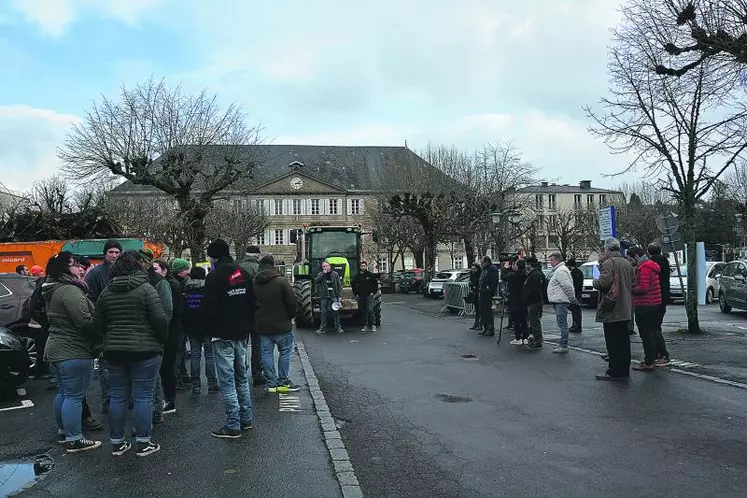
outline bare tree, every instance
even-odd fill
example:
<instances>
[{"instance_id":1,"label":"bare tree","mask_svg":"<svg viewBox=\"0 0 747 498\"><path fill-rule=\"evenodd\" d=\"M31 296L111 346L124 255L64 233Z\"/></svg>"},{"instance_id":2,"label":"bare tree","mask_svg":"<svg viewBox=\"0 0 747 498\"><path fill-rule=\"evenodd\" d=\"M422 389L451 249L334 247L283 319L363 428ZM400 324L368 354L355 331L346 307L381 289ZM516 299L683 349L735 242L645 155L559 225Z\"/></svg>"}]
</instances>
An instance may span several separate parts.
<instances>
[{"instance_id":1,"label":"bare tree","mask_svg":"<svg viewBox=\"0 0 747 498\"><path fill-rule=\"evenodd\" d=\"M747 163L742 162L734 166L734 168L727 171L724 177L724 182L726 190L726 196L738 202L743 206L747 206Z\"/></svg>"},{"instance_id":2,"label":"bare tree","mask_svg":"<svg viewBox=\"0 0 747 498\"><path fill-rule=\"evenodd\" d=\"M27 194L27 198L31 200L32 205L42 212L62 214L72 212L74 208L74 194L70 184L61 175L56 175L33 182L30 190Z\"/></svg>"},{"instance_id":3,"label":"bare tree","mask_svg":"<svg viewBox=\"0 0 747 498\"><path fill-rule=\"evenodd\" d=\"M747 106L735 96L734 87L728 87L720 77L711 73L713 68L706 60L684 76L675 78L657 75L651 68L670 63L671 57L655 41L657 35L675 36L675 28L657 22L662 3L670 0L655 0L650 2L636 1L622 9L623 22L614 32L615 44L610 53L611 97L602 100L603 114L586 109L595 124L590 131L605 142L614 152L633 155L629 169L642 165L652 177L662 177L658 185L670 192L679 209L683 239L689 246L688 288L696 289L694 229L696 206L722 174L735 165L747 149ZM687 294L688 331L695 333L700 332L695 292Z\"/></svg>"},{"instance_id":4,"label":"bare tree","mask_svg":"<svg viewBox=\"0 0 747 498\"><path fill-rule=\"evenodd\" d=\"M106 198L104 205L107 213L116 221L124 236L147 239L154 242L165 244L175 257L180 257L187 246L184 224L180 213L173 200L164 195L154 197L148 196L129 196L113 195Z\"/></svg>"},{"instance_id":5,"label":"bare tree","mask_svg":"<svg viewBox=\"0 0 747 498\"><path fill-rule=\"evenodd\" d=\"M583 213L573 209L561 209L552 214L547 216L547 228L550 242L554 244L558 249L564 259L586 247L586 232L587 228L583 218Z\"/></svg>"},{"instance_id":6,"label":"bare tree","mask_svg":"<svg viewBox=\"0 0 747 498\"><path fill-rule=\"evenodd\" d=\"M747 0L667 0L658 2L646 11L659 25L667 27L651 33L655 41L672 57L655 65L657 73L664 75L681 76L707 62L711 69L732 76L741 71L747 63L747 36L744 31L747 26Z\"/></svg>"},{"instance_id":7,"label":"bare tree","mask_svg":"<svg viewBox=\"0 0 747 498\"><path fill-rule=\"evenodd\" d=\"M193 257L204 257L205 220L216 197L240 178L248 176L261 160L249 154L244 146L258 143L260 128L247 125L245 113L234 103L223 109L218 103L217 97L203 92L196 95L185 94L180 87L168 88L163 81L150 80L133 88L122 87L119 102L104 97L87 112L82 123L74 126L59 154L67 174L77 181L96 181L109 179L112 175L126 179L135 184L154 187L175 201L184 224L186 237Z\"/></svg>"},{"instance_id":8,"label":"bare tree","mask_svg":"<svg viewBox=\"0 0 747 498\"><path fill-rule=\"evenodd\" d=\"M236 204L230 204L226 202L219 202L211 209L206 219L207 229L207 235L211 238L224 238L229 242L233 244L236 254L243 254L252 239L262 234L269 225L269 221L264 211L251 202Z\"/></svg>"}]
</instances>

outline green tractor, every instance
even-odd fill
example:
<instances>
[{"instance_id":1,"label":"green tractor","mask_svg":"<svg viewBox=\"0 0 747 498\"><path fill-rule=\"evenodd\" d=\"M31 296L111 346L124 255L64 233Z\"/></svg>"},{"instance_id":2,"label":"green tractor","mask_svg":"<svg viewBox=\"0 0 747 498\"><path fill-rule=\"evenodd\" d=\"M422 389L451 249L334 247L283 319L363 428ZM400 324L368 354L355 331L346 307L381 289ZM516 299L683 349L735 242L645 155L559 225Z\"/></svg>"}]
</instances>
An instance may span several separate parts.
<instances>
[{"instance_id":1,"label":"green tractor","mask_svg":"<svg viewBox=\"0 0 747 498\"><path fill-rule=\"evenodd\" d=\"M320 314L320 301L315 286L314 279L322 270L322 263L326 260L341 277L343 288L340 300L342 307L339 311L341 318L358 315L358 304L352 292L351 281L358 274L361 258L362 238L363 232L360 226L304 226L299 232L297 243L297 260L293 268L293 287L298 303L298 311L295 324L300 327L313 327ZM374 311L376 326L381 324L381 292L379 289L374 298Z\"/></svg>"}]
</instances>

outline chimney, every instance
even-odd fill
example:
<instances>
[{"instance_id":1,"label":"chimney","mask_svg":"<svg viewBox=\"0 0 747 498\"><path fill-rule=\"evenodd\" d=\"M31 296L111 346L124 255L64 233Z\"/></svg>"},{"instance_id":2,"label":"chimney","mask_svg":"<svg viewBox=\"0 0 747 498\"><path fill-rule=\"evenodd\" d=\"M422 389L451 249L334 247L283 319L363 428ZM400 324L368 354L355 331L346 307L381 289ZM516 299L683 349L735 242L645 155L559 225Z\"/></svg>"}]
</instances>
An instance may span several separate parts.
<instances>
[{"instance_id":1,"label":"chimney","mask_svg":"<svg viewBox=\"0 0 747 498\"><path fill-rule=\"evenodd\" d=\"M541 186L544 187L548 187L548 182L544 181L542 183L541 181Z\"/></svg>"},{"instance_id":2,"label":"chimney","mask_svg":"<svg viewBox=\"0 0 747 498\"><path fill-rule=\"evenodd\" d=\"M591 189L591 180L582 180L579 185L581 189L582 189L586 190Z\"/></svg>"}]
</instances>

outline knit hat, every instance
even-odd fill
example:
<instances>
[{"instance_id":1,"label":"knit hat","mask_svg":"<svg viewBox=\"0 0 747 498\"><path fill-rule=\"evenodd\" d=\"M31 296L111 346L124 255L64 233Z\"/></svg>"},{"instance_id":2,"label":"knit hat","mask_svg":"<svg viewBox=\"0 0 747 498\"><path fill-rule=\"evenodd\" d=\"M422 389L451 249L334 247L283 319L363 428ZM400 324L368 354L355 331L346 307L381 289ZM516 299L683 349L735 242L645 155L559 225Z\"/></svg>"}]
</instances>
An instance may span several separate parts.
<instances>
[{"instance_id":1,"label":"knit hat","mask_svg":"<svg viewBox=\"0 0 747 498\"><path fill-rule=\"evenodd\" d=\"M253 246L248 246L246 249L246 254L260 254L261 251L260 250L258 246L251 245Z\"/></svg>"},{"instance_id":2,"label":"knit hat","mask_svg":"<svg viewBox=\"0 0 747 498\"><path fill-rule=\"evenodd\" d=\"M210 243L207 249L207 255L212 258L219 259L229 256L230 254L229 246L227 242L221 239L217 239Z\"/></svg>"},{"instance_id":3,"label":"knit hat","mask_svg":"<svg viewBox=\"0 0 747 498\"><path fill-rule=\"evenodd\" d=\"M113 239L109 239L104 243L103 254L107 253L109 249L113 248L117 248L121 253L123 249L121 245L117 240Z\"/></svg>"},{"instance_id":4,"label":"knit hat","mask_svg":"<svg viewBox=\"0 0 747 498\"><path fill-rule=\"evenodd\" d=\"M150 265L154 262L155 256L152 250L148 248L144 248L139 250L139 253L143 263L146 265Z\"/></svg>"},{"instance_id":5,"label":"knit hat","mask_svg":"<svg viewBox=\"0 0 747 498\"><path fill-rule=\"evenodd\" d=\"M176 258L171 262L170 267L173 274L178 274L186 270L190 270L190 264L187 260L180 258Z\"/></svg>"},{"instance_id":6,"label":"knit hat","mask_svg":"<svg viewBox=\"0 0 747 498\"><path fill-rule=\"evenodd\" d=\"M32 276L36 277L40 277L44 275L44 268L38 265L35 265L31 267L30 272Z\"/></svg>"}]
</instances>

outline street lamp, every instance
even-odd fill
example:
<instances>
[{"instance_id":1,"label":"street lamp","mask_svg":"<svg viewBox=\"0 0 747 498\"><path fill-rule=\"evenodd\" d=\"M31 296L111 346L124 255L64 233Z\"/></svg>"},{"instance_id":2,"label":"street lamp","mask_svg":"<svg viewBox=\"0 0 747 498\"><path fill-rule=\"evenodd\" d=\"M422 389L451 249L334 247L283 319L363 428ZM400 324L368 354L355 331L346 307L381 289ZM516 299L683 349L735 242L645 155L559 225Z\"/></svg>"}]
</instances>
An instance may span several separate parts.
<instances>
[{"instance_id":1,"label":"street lamp","mask_svg":"<svg viewBox=\"0 0 747 498\"><path fill-rule=\"evenodd\" d=\"M504 222L505 244L506 251L508 251L510 244L510 235L509 231L511 226L518 224L521 221L522 217L521 213L513 209L504 213L499 212L491 213L491 217L494 224L498 225Z\"/></svg>"}]
</instances>

